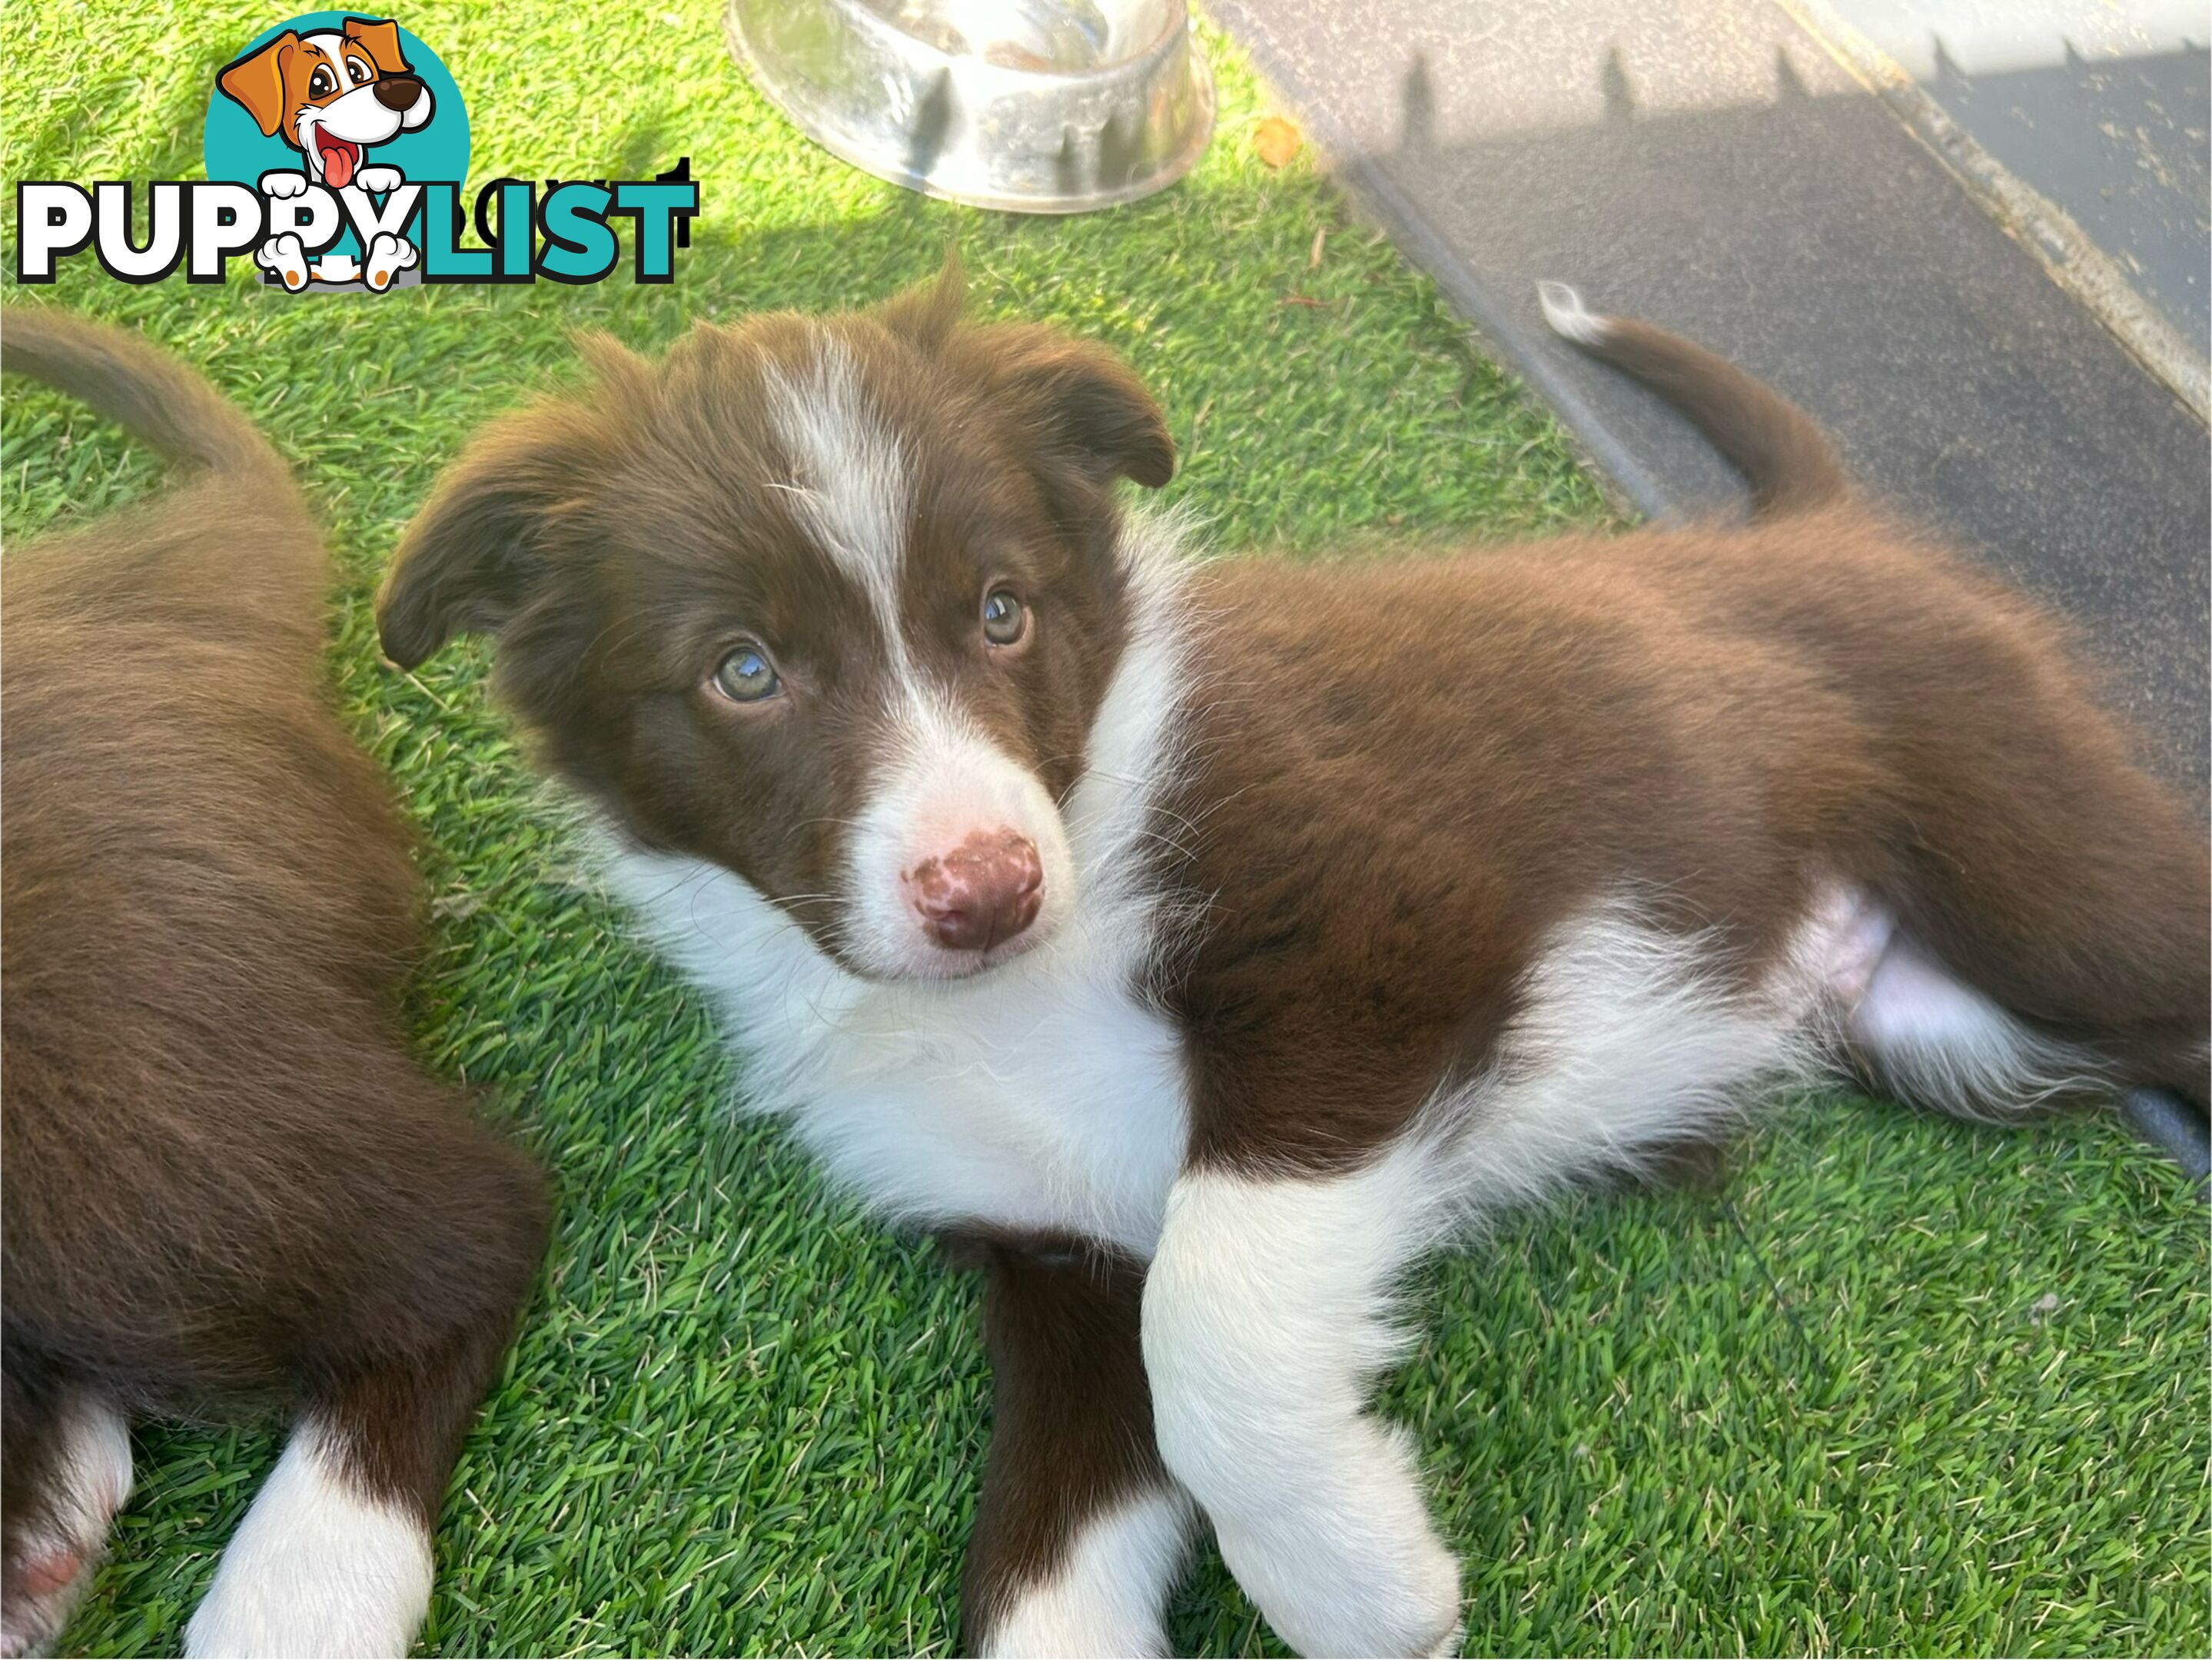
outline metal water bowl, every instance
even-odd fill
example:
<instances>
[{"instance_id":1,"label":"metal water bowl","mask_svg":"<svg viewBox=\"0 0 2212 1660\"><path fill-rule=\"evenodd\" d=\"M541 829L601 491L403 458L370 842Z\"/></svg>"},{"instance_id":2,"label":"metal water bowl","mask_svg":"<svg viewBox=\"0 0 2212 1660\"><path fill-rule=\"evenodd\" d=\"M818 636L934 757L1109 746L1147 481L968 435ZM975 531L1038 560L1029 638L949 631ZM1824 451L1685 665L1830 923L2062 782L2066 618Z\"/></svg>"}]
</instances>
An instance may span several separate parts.
<instances>
[{"instance_id":1,"label":"metal water bowl","mask_svg":"<svg viewBox=\"0 0 2212 1660\"><path fill-rule=\"evenodd\" d=\"M805 134L840 157L875 175L927 193L984 207L1038 213L1071 213L1137 199L1174 183L1203 152L1214 119L1212 77L1191 39L1185 0L729 0L725 22L732 49L763 93Z\"/></svg>"}]
</instances>

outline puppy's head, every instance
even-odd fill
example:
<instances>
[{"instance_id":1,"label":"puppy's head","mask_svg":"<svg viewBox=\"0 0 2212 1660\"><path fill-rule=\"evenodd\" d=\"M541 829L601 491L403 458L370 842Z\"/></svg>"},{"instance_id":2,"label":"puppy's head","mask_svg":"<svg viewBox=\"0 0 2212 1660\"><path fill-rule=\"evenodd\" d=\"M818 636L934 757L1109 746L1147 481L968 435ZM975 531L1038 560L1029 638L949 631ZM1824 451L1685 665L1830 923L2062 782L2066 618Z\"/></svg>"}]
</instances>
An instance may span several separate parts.
<instances>
[{"instance_id":1,"label":"puppy's head","mask_svg":"<svg viewBox=\"0 0 2212 1660\"><path fill-rule=\"evenodd\" d=\"M464 629L498 634L500 691L537 735L547 761L642 843L715 861L782 907L849 970L872 977L952 977L986 970L1049 936L1073 906L1075 873L1060 807L1082 773L1088 733L1127 635L1131 575L1121 564L1114 483L1166 483L1175 457L1162 417L1133 376L1108 353L1038 326L964 325L957 271L873 313L819 319L775 314L729 328L701 325L656 363L603 341L589 348L597 382L588 393L518 412L479 437L410 526L379 601L387 654L412 666Z\"/></svg>"},{"instance_id":2,"label":"puppy's head","mask_svg":"<svg viewBox=\"0 0 2212 1660\"><path fill-rule=\"evenodd\" d=\"M264 136L280 136L307 156L311 177L336 189L350 184L368 148L425 125L434 111L432 94L405 61L395 21L348 16L340 29L299 34L288 30L223 70L217 82L222 90L253 116Z\"/></svg>"}]
</instances>

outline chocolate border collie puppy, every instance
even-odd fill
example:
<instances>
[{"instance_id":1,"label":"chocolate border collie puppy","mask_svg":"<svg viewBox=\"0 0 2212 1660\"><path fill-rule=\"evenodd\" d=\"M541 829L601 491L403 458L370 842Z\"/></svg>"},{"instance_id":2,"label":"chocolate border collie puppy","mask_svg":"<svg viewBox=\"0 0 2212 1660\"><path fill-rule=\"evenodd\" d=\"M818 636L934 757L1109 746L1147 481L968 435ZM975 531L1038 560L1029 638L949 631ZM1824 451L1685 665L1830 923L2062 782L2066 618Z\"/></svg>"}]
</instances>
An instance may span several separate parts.
<instances>
[{"instance_id":1,"label":"chocolate border collie puppy","mask_svg":"<svg viewBox=\"0 0 2212 1660\"><path fill-rule=\"evenodd\" d=\"M967 324L954 276L872 313L697 326L659 362L599 343L592 390L511 415L462 456L408 532L380 602L386 651L411 666L470 628L499 636L497 689L605 828L615 879L752 1055L751 1087L837 1175L888 1215L982 1241L996 1426L966 1584L966 1640L985 1651L1137 1655L1161 1648L1163 1605L1201 1512L1237 1577L1285 1641L1312 1654L1425 1653L1455 1640L1460 1586L1404 1440L1367 1410L1370 1383L1400 1350L1390 1294L1413 1262L1495 1209L1722 1131L1781 1079L1844 1070L1929 1106L1988 1117L2137 1081L2206 1092L2207 842L2181 802L2137 767L2049 617L1953 556L1853 503L1831 447L1798 410L1698 347L1549 295L1556 323L1698 419L1757 487L1754 523L1360 562L1188 562L1170 526L1116 504L1116 480L1164 484L1175 459L1162 417L1127 368L1043 326Z\"/></svg>"},{"instance_id":2,"label":"chocolate border collie puppy","mask_svg":"<svg viewBox=\"0 0 2212 1660\"><path fill-rule=\"evenodd\" d=\"M10 308L0 333L5 364L73 394L196 474L153 501L8 552L4 564L4 1437L0 1438L0 1640L9 1655L51 1644L83 1589L131 1480L128 1417L295 1414L290 1443L225 1554L185 1638L191 1654L403 1655L428 1607L432 1528L463 1437L510 1341L547 1239L548 1196L535 1162L472 1119L464 1098L410 1061L399 1030L396 994L416 952L418 893L408 832L382 776L326 708L322 658L330 571L315 525L273 448L198 376L125 332L39 308Z\"/></svg>"}]
</instances>

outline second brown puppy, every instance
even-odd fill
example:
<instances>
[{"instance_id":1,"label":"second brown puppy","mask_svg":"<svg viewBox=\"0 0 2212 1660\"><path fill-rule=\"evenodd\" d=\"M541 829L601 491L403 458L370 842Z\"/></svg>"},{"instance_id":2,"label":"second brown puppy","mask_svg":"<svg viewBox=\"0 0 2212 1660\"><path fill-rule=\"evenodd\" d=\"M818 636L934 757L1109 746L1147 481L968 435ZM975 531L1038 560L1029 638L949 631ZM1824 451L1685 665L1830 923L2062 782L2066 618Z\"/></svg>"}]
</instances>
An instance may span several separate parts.
<instances>
[{"instance_id":1,"label":"second brown puppy","mask_svg":"<svg viewBox=\"0 0 2212 1660\"><path fill-rule=\"evenodd\" d=\"M292 1414L291 1443L229 1546L185 1635L191 1654L404 1654L428 1607L432 1529L463 1437L511 1339L548 1235L546 1184L531 1158L472 1119L466 1100L409 1057L397 997L417 952L420 894L408 830L384 779L326 708L323 655L329 569L317 527L275 450L196 374L123 331L25 307L4 319L4 364L70 392L162 451L187 475L155 500L9 551L4 568L4 1138L5 1319L0 1647L15 1655L51 1644L83 1589L131 1480L130 1417Z\"/></svg>"}]
</instances>

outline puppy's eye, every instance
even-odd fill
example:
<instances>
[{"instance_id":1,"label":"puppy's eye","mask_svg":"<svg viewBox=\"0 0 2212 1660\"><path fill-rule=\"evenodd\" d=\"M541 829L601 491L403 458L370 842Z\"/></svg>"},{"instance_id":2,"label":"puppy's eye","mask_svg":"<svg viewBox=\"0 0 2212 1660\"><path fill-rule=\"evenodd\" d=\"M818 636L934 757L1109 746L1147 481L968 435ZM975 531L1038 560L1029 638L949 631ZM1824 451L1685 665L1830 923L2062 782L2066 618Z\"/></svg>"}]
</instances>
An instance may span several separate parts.
<instances>
[{"instance_id":1,"label":"puppy's eye","mask_svg":"<svg viewBox=\"0 0 2212 1660\"><path fill-rule=\"evenodd\" d=\"M372 73L367 64L358 58L347 59L347 67L354 85L365 84L372 79Z\"/></svg>"},{"instance_id":2,"label":"puppy's eye","mask_svg":"<svg viewBox=\"0 0 2212 1660\"><path fill-rule=\"evenodd\" d=\"M336 82L329 70L325 67L318 66L312 73L307 92L311 97L326 97L336 89Z\"/></svg>"},{"instance_id":3,"label":"puppy's eye","mask_svg":"<svg viewBox=\"0 0 2212 1660\"><path fill-rule=\"evenodd\" d=\"M1002 647L1012 645L1023 638L1026 627L1026 611L1018 598L1007 589L995 589L986 597L981 613L985 639L993 645Z\"/></svg>"},{"instance_id":4,"label":"puppy's eye","mask_svg":"<svg viewBox=\"0 0 2212 1660\"><path fill-rule=\"evenodd\" d=\"M769 660L757 647L747 645L732 649L719 663L711 679L715 690L731 701L742 703L757 702L777 694L781 689L780 679Z\"/></svg>"}]
</instances>

